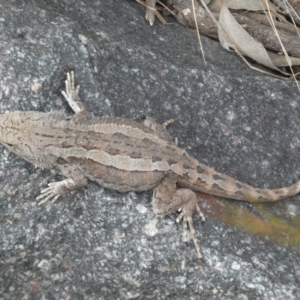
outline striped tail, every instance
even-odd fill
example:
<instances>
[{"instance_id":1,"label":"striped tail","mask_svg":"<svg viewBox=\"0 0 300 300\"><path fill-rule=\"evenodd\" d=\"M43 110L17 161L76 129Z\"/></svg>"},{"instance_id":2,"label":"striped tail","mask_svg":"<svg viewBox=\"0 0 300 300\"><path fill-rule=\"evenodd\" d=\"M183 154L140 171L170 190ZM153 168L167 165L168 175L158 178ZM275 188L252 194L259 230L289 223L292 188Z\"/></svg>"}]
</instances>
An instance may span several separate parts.
<instances>
[{"instance_id":1,"label":"striped tail","mask_svg":"<svg viewBox=\"0 0 300 300\"><path fill-rule=\"evenodd\" d=\"M179 180L179 185L190 187L191 189L213 195L232 199L241 200L252 202L270 202L282 200L290 197L300 192L300 181L297 182L290 186L276 189L265 189L255 188L242 182L238 181L227 175L217 172L213 169L203 164L199 164L197 167L197 172L190 172L190 174L189 179L184 176Z\"/></svg>"},{"instance_id":2,"label":"striped tail","mask_svg":"<svg viewBox=\"0 0 300 300\"><path fill-rule=\"evenodd\" d=\"M297 194L300 192L300 181L299 181L294 184L288 187L286 187L275 189L257 189L250 186L250 191L248 192L246 187L245 194L245 198L240 200L244 200L252 202L270 202L282 200L288 198Z\"/></svg>"}]
</instances>

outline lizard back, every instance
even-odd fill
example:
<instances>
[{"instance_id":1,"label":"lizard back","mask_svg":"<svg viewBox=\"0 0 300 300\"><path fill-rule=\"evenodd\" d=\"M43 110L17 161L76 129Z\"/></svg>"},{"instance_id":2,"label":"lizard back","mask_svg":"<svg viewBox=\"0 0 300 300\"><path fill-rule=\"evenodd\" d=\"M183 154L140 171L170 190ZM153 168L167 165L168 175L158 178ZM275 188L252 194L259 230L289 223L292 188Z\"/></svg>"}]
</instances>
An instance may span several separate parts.
<instances>
[{"instance_id":1,"label":"lizard back","mask_svg":"<svg viewBox=\"0 0 300 300\"><path fill-rule=\"evenodd\" d=\"M72 118L67 118L64 114L59 112L45 113L33 111L25 112L16 112L0 115L0 141L6 148L34 164L41 167L60 166L70 164L77 166L87 178L97 182L101 185L121 192L132 191L143 191L155 187L164 177L166 173L171 172L176 175L178 185L214 195L240 200L255 202L277 201L291 196L300 192L300 183L297 182L289 187L274 189L259 189L238 181L227 175L220 173L209 167L200 163L171 141L161 138L156 132L140 123L128 119L114 118L94 118L78 122Z\"/></svg>"}]
</instances>

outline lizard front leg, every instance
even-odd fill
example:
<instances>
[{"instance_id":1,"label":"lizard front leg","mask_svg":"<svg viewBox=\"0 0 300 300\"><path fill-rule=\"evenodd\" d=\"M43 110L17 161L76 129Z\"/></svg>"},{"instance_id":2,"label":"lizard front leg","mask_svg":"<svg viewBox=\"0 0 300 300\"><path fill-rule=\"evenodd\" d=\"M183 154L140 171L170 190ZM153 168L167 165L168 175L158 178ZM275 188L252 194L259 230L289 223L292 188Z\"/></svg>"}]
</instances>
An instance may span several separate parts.
<instances>
[{"instance_id":1,"label":"lizard front leg","mask_svg":"<svg viewBox=\"0 0 300 300\"><path fill-rule=\"evenodd\" d=\"M194 211L197 211L204 222L204 217L197 203L197 199L196 195L192 190L183 188L177 190L176 183L176 179L173 175L169 175L154 189L152 201L153 209L154 213L159 216L163 216L172 213L176 211L181 210L181 211L176 221L179 222L182 220L183 224L183 240L186 242L188 239L188 226L191 233L194 244L199 258L202 257L198 240L197 240L192 217Z\"/></svg>"},{"instance_id":2,"label":"lizard front leg","mask_svg":"<svg viewBox=\"0 0 300 300\"><path fill-rule=\"evenodd\" d=\"M79 85L75 86L74 72L72 71L68 73L67 74L67 78L65 82L65 91L62 91L62 94L75 114L75 118L79 119L86 118L90 117L90 113L87 110L83 102L80 100L79 93L80 86Z\"/></svg>"},{"instance_id":3,"label":"lizard front leg","mask_svg":"<svg viewBox=\"0 0 300 300\"><path fill-rule=\"evenodd\" d=\"M69 164L59 165L61 172L68 178L61 181L56 182L52 182L48 184L48 188L42 190L40 195L36 199L41 202L37 204L40 205L50 200L54 202L62 195L72 190L78 189L87 185L87 180L81 171L75 166Z\"/></svg>"}]
</instances>

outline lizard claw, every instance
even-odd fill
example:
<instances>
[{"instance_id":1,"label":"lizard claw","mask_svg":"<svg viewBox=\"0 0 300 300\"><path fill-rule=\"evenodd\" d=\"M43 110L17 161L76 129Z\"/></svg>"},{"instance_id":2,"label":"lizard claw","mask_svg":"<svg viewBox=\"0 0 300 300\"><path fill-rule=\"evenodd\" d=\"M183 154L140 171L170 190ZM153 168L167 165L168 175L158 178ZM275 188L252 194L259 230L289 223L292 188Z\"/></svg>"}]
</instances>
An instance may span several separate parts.
<instances>
[{"instance_id":1,"label":"lizard claw","mask_svg":"<svg viewBox=\"0 0 300 300\"><path fill-rule=\"evenodd\" d=\"M188 236L190 231L198 256L199 259L203 258L202 257L199 243L197 238L195 229L193 225L193 221L192 216L193 210L192 210L188 207L184 206L180 208L180 213L177 218L176 221L178 224L182 219L183 229L183 241L186 242L189 240ZM200 208L196 202L195 205L195 209L199 214L202 219L203 223L205 220L204 216L203 214L200 209ZM188 229L189 226L189 231Z\"/></svg>"},{"instance_id":2,"label":"lizard claw","mask_svg":"<svg viewBox=\"0 0 300 300\"><path fill-rule=\"evenodd\" d=\"M176 211L180 211L180 212L176 220L178 223L182 220L183 228L183 240L187 243L189 236L189 231L193 241L197 252L198 258L202 258L199 244L196 235L195 229L194 229L192 216L194 211L197 211L204 222L204 217L197 203L197 197L195 193L191 190L186 188L176 189L176 178L172 176L166 176L163 180L154 190L152 201L153 207L153 212L158 215L162 216Z\"/></svg>"},{"instance_id":3,"label":"lizard claw","mask_svg":"<svg viewBox=\"0 0 300 300\"><path fill-rule=\"evenodd\" d=\"M41 194L35 199L37 200L42 200L37 204L40 205L50 200L52 200L52 202L55 202L60 196L61 195L54 194L53 189L50 187L47 188L41 191Z\"/></svg>"},{"instance_id":4,"label":"lizard claw","mask_svg":"<svg viewBox=\"0 0 300 300\"><path fill-rule=\"evenodd\" d=\"M83 105L79 100L79 91L80 87L79 85L75 86L74 72L72 71L68 73L67 74L67 79L65 82L65 91L62 91L62 94L68 103L69 105L75 113L78 113L83 110Z\"/></svg>"},{"instance_id":5,"label":"lizard claw","mask_svg":"<svg viewBox=\"0 0 300 300\"><path fill-rule=\"evenodd\" d=\"M56 201L60 196L67 192L68 188L68 186L73 185L74 185L74 181L71 179L67 179L57 182L52 182L48 184L48 188L41 190L41 194L35 199L38 200L42 200L37 204L40 205L50 200L52 201L52 203Z\"/></svg>"}]
</instances>

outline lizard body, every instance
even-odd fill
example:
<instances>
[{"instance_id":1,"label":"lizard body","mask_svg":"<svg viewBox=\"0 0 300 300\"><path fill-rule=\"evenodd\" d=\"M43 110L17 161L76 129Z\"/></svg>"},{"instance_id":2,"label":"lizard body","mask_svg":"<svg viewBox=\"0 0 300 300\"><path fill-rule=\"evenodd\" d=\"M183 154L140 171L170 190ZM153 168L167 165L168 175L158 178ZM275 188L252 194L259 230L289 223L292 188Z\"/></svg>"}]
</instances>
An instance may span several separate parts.
<instances>
[{"instance_id":1,"label":"lizard body","mask_svg":"<svg viewBox=\"0 0 300 300\"><path fill-rule=\"evenodd\" d=\"M199 258L201 257L200 248L197 241L192 221L192 215L195 210L202 216L194 191L198 191L223 197L254 202L264 202L280 200L296 194L300 191L300 181L291 186L272 190L268 189L258 189L238 181L199 162L175 144L166 130L167 122L161 125L150 118L146 118L144 124L127 119L107 117L97 118L92 118L78 97L79 85L75 88L73 72L67 74L66 91L62 93L75 113L72 117L66 117L62 112L53 112L47 113L32 111L24 112L18 111L0 115L0 143L8 149L28 161L40 167L58 167L66 179L62 181L49 183L49 187L42 191L41 195L36 198L43 203L49 200L55 201L61 195L71 190L85 186L88 179L96 182L105 188L109 188L120 192L154 190L152 201L154 213L162 216L173 212L181 208L182 210L177 221L183 220L184 229L189 225ZM186 238L186 229L183 236Z\"/></svg>"}]
</instances>

